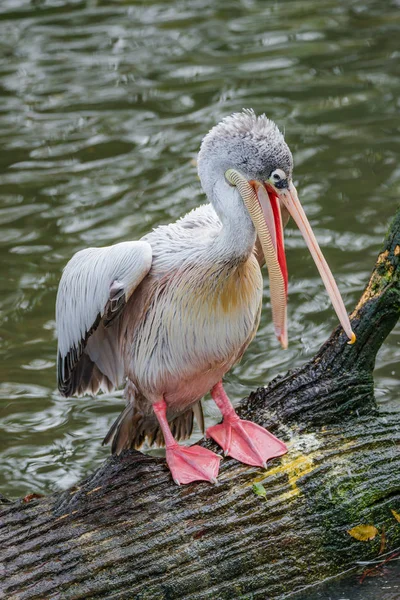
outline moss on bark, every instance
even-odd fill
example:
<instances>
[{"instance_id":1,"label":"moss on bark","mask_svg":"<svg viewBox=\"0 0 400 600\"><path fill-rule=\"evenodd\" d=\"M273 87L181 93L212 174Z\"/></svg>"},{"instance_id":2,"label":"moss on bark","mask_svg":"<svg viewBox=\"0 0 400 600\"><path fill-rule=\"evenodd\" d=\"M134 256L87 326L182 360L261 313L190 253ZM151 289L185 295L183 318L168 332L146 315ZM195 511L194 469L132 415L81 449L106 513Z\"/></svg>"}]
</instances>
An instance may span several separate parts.
<instances>
[{"instance_id":1,"label":"moss on bark","mask_svg":"<svg viewBox=\"0 0 400 600\"><path fill-rule=\"evenodd\" d=\"M49 598L189 599L288 598L307 586L340 573L359 560L373 559L381 550L383 529L387 552L400 545L400 526L391 511L400 512L400 431L397 415L380 413L375 402L372 373L377 352L400 316L400 210L392 223L368 285L351 317L358 343L348 347L346 337L339 327L310 362L251 394L241 405L240 414L268 428L288 442L289 454L271 462L268 471L242 465L231 459L223 460L218 486L199 483L179 488L174 485L164 461L132 451L108 459L98 471L68 491L31 501L4 503L1 515L0 544L2 559L0 570L2 591L9 600ZM351 537L347 531L360 524L374 524L379 532L372 541L362 542ZM218 450L211 440L203 440L200 444Z\"/></svg>"}]
</instances>

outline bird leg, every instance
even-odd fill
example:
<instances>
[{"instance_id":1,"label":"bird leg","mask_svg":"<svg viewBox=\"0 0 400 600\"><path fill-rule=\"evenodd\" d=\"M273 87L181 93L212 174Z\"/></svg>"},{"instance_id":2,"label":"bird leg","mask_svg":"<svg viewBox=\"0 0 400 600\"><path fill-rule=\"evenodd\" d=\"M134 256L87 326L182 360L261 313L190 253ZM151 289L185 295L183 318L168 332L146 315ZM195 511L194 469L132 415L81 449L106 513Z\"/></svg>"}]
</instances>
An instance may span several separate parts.
<instances>
[{"instance_id":1,"label":"bird leg","mask_svg":"<svg viewBox=\"0 0 400 600\"><path fill-rule=\"evenodd\" d=\"M223 448L225 455L228 455L243 463L255 466L260 466L266 468L266 461L272 458L283 455L287 452L287 448L285 444L269 432L264 428L250 421L240 419L236 413L223 387L222 382L218 382L211 390L211 395L223 415L223 422L207 429L206 436L212 438Z\"/></svg>"},{"instance_id":2,"label":"bird leg","mask_svg":"<svg viewBox=\"0 0 400 600\"><path fill-rule=\"evenodd\" d=\"M215 483L218 474L221 457L215 453L199 446L194 446L188 447L179 445L173 436L166 417L167 405L164 399L153 404L153 408L164 437L166 449L166 457L167 463L175 483L179 485L201 480L209 481Z\"/></svg>"}]
</instances>

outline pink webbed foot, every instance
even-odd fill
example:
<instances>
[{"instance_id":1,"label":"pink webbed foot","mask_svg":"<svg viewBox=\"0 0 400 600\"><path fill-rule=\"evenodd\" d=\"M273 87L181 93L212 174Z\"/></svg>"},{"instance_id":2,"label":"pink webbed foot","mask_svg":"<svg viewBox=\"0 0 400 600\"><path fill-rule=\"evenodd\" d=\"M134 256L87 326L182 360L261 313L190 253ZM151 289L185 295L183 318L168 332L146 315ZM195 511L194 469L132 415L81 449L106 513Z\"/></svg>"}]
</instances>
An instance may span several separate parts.
<instances>
[{"instance_id":1,"label":"pink webbed foot","mask_svg":"<svg viewBox=\"0 0 400 600\"><path fill-rule=\"evenodd\" d=\"M255 466L260 466L266 468L266 464L269 459L283 455L287 452L287 448L285 444L264 428L252 422L243 420L239 418L223 388L222 382L218 382L211 390L211 394L223 416L223 422L207 429L206 435L212 438L223 448L225 455L228 455L243 463Z\"/></svg>"},{"instance_id":2,"label":"pink webbed foot","mask_svg":"<svg viewBox=\"0 0 400 600\"><path fill-rule=\"evenodd\" d=\"M252 422L243 420L235 415L236 418L232 417L225 418L223 423L214 426L207 429L206 435L210 437L220 445L224 451L225 455L228 455L243 463L254 466L260 466L266 468L266 464L269 459L283 455L287 452L287 448L285 444L264 428Z\"/></svg>"},{"instance_id":3,"label":"pink webbed foot","mask_svg":"<svg viewBox=\"0 0 400 600\"><path fill-rule=\"evenodd\" d=\"M202 447L197 446L187 447L176 444L166 448L166 460L174 480L178 485L203 480L216 483L216 478L218 474L221 457L213 452Z\"/></svg>"},{"instance_id":4,"label":"pink webbed foot","mask_svg":"<svg viewBox=\"0 0 400 600\"><path fill-rule=\"evenodd\" d=\"M215 483L218 474L221 457L213 452L198 446L187 447L178 445L171 432L167 418L167 406L165 400L163 399L153 404L153 409L162 430L166 447L166 459L174 480L178 485L203 480Z\"/></svg>"}]
</instances>

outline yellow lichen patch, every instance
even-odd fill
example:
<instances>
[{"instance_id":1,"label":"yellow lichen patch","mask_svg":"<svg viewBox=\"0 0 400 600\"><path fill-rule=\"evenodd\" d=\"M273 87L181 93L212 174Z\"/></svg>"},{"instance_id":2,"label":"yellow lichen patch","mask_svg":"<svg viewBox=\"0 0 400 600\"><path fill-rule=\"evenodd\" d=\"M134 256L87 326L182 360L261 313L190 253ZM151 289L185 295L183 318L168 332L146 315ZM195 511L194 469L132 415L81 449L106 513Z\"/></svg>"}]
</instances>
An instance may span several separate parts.
<instances>
[{"instance_id":1,"label":"yellow lichen patch","mask_svg":"<svg viewBox=\"0 0 400 600\"><path fill-rule=\"evenodd\" d=\"M349 440L341 444L341 447L340 445L342 456L341 456L338 457L339 461L342 460L344 460L346 457L342 455L347 451L345 450L351 449L357 444L356 440Z\"/></svg>"},{"instance_id":2,"label":"yellow lichen patch","mask_svg":"<svg viewBox=\"0 0 400 600\"><path fill-rule=\"evenodd\" d=\"M100 487L97 487L86 493L88 494L85 495L89 495L92 494L101 489L102 489L102 486L98 486Z\"/></svg>"},{"instance_id":3,"label":"yellow lichen patch","mask_svg":"<svg viewBox=\"0 0 400 600\"><path fill-rule=\"evenodd\" d=\"M65 513L67 514L62 515L55 520L55 522L62 520L70 516L70 513Z\"/></svg>"},{"instance_id":4,"label":"yellow lichen patch","mask_svg":"<svg viewBox=\"0 0 400 600\"><path fill-rule=\"evenodd\" d=\"M399 256L400 254L400 245L396 245L395 249L394 250L394 254L395 256Z\"/></svg>"},{"instance_id":5,"label":"yellow lichen patch","mask_svg":"<svg viewBox=\"0 0 400 600\"><path fill-rule=\"evenodd\" d=\"M272 475L274 470L287 473L289 483L295 493L301 493L297 486L297 482L299 478L309 473L313 470L313 466L314 462L312 457L309 455L301 455L293 460L288 456L284 456L282 462L281 466L271 470L268 474Z\"/></svg>"},{"instance_id":6,"label":"yellow lichen patch","mask_svg":"<svg viewBox=\"0 0 400 600\"><path fill-rule=\"evenodd\" d=\"M394 266L388 261L389 251L387 250L379 255L376 265L368 284L364 292L351 316L351 318L355 317L357 312L371 298L379 295L382 293L388 282L388 278L392 276L394 272ZM382 264L387 272L383 277L380 267ZM395 255L398 247L398 245L395 250Z\"/></svg>"},{"instance_id":7,"label":"yellow lichen patch","mask_svg":"<svg viewBox=\"0 0 400 600\"><path fill-rule=\"evenodd\" d=\"M294 488L290 490L289 491L279 495L279 500L282 502L284 502L291 499L292 498L299 495L300 493L300 491L298 487L296 486L294 486Z\"/></svg>"},{"instance_id":8,"label":"yellow lichen patch","mask_svg":"<svg viewBox=\"0 0 400 600\"><path fill-rule=\"evenodd\" d=\"M400 523L400 515L399 513L392 509L391 510L392 514L396 520Z\"/></svg>"},{"instance_id":9,"label":"yellow lichen patch","mask_svg":"<svg viewBox=\"0 0 400 600\"><path fill-rule=\"evenodd\" d=\"M80 542L79 543L88 541L89 540L93 537L94 531L89 531L82 534L77 538L76 537L76 542Z\"/></svg>"},{"instance_id":10,"label":"yellow lichen patch","mask_svg":"<svg viewBox=\"0 0 400 600\"><path fill-rule=\"evenodd\" d=\"M386 250L380 254L379 255L377 260L377 264L381 264L381 263L385 262L389 254L389 252L390 251Z\"/></svg>"},{"instance_id":11,"label":"yellow lichen patch","mask_svg":"<svg viewBox=\"0 0 400 600\"><path fill-rule=\"evenodd\" d=\"M270 477L277 475L287 475L289 484L292 489L280 495L280 499L283 500L299 495L301 492L297 484L298 480L305 475L313 471L314 467L314 462L311 454L307 455L300 454L295 458L290 454L289 454L282 457L280 465L266 471L262 477L258 477L257 480L253 480L252 484L255 484L261 481L264 481Z\"/></svg>"}]
</instances>

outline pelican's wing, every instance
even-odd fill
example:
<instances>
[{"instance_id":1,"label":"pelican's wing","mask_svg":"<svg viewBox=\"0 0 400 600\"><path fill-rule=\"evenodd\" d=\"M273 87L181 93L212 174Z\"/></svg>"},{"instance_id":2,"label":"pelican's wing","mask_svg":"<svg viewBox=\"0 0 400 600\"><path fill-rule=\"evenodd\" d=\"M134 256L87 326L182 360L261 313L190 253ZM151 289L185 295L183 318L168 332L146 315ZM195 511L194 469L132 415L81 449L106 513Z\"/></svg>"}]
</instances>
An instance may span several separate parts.
<instances>
[{"instance_id":1,"label":"pelican's wing","mask_svg":"<svg viewBox=\"0 0 400 600\"><path fill-rule=\"evenodd\" d=\"M58 339L57 373L59 389L63 396L79 395L87 392L95 394L100 389L108 391L121 384L123 373L123 362L119 349L119 316L130 296L150 270L152 261L152 250L150 244L144 241L120 243L110 247L85 249L76 253L66 266L63 272L58 291L56 305L56 319Z\"/></svg>"}]
</instances>

